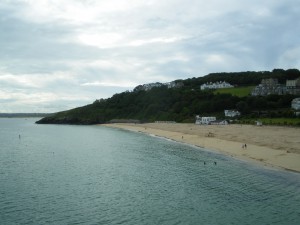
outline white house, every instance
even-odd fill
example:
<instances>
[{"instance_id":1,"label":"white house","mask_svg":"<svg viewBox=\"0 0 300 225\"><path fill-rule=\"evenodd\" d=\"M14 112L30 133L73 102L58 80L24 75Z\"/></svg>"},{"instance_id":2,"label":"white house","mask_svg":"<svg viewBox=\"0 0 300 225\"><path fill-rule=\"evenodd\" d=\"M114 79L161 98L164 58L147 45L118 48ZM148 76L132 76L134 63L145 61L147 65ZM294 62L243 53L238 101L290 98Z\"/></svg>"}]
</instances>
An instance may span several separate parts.
<instances>
[{"instance_id":1,"label":"white house","mask_svg":"<svg viewBox=\"0 0 300 225\"><path fill-rule=\"evenodd\" d=\"M184 86L184 85L182 81L171 81L173 82L164 83L164 85L165 85L169 88L179 88Z\"/></svg>"},{"instance_id":2,"label":"white house","mask_svg":"<svg viewBox=\"0 0 300 225\"><path fill-rule=\"evenodd\" d=\"M292 80L286 80L286 87L287 93L296 95L300 94L300 76L298 79Z\"/></svg>"},{"instance_id":3,"label":"white house","mask_svg":"<svg viewBox=\"0 0 300 225\"><path fill-rule=\"evenodd\" d=\"M234 86L224 81L223 82L221 81L217 81L219 82L212 83L212 82L204 84L203 83L200 87L201 90L210 89L215 89L226 88L230 88Z\"/></svg>"},{"instance_id":4,"label":"white house","mask_svg":"<svg viewBox=\"0 0 300 225\"><path fill-rule=\"evenodd\" d=\"M211 121L210 124L213 125L228 125L228 121L224 120L214 120L216 121Z\"/></svg>"},{"instance_id":5,"label":"white house","mask_svg":"<svg viewBox=\"0 0 300 225\"><path fill-rule=\"evenodd\" d=\"M238 111L232 110L224 110L225 117L234 117L239 116L242 114Z\"/></svg>"},{"instance_id":6,"label":"white house","mask_svg":"<svg viewBox=\"0 0 300 225\"><path fill-rule=\"evenodd\" d=\"M296 98L294 99L293 99L291 103L291 107L296 110L300 110L300 98Z\"/></svg>"},{"instance_id":7,"label":"white house","mask_svg":"<svg viewBox=\"0 0 300 225\"><path fill-rule=\"evenodd\" d=\"M201 117L197 115L196 118L195 124L199 125L204 124L208 125L208 123L209 125L211 121L215 121L216 119L216 117Z\"/></svg>"},{"instance_id":8,"label":"white house","mask_svg":"<svg viewBox=\"0 0 300 225\"><path fill-rule=\"evenodd\" d=\"M255 121L257 126L262 126L263 125L262 121Z\"/></svg>"}]
</instances>

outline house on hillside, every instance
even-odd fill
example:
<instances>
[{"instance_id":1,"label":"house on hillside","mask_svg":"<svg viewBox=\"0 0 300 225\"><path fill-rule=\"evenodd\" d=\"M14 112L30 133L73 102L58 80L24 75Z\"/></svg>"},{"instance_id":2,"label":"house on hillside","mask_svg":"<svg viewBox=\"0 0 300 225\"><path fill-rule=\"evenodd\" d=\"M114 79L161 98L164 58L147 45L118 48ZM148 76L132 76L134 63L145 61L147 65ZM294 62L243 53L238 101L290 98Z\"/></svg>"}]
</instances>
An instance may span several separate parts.
<instances>
[{"instance_id":1,"label":"house on hillside","mask_svg":"<svg viewBox=\"0 0 300 225\"><path fill-rule=\"evenodd\" d=\"M288 94L299 95L300 93L300 77L295 80L287 80L286 83L286 91Z\"/></svg>"},{"instance_id":2,"label":"house on hillside","mask_svg":"<svg viewBox=\"0 0 300 225\"><path fill-rule=\"evenodd\" d=\"M296 110L300 110L300 98L296 98L294 99L293 99L291 103L291 107Z\"/></svg>"},{"instance_id":3,"label":"house on hillside","mask_svg":"<svg viewBox=\"0 0 300 225\"><path fill-rule=\"evenodd\" d=\"M261 84L269 87L273 87L279 84L278 81L278 79L274 78L269 78L267 79L262 79Z\"/></svg>"},{"instance_id":4,"label":"house on hillside","mask_svg":"<svg viewBox=\"0 0 300 225\"><path fill-rule=\"evenodd\" d=\"M166 86L168 88L179 88L184 86L184 84L183 82L178 80L179 81L174 81L166 83L162 83L158 82L154 83L150 83L136 86L133 90L134 92L139 91L148 91L152 89L152 88Z\"/></svg>"},{"instance_id":5,"label":"house on hillside","mask_svg":"<svg viewBox=\"0 0 300 225\"><path fill-rule=\"evenodd\" d=\"M211 83L213 82L206 83L201 85L200 88L201 90L210 89L214 89L227 88L231 88L234 86L224 81L223 82L221 81L217 81L219 82Z\"/></svg>"},{"instance_id":6,"label":"house on hillside","mask_svg":"<svg viewBox=\"0 0 300 225\"><path fill-rule=\"evenodd\" d=\"M242 114L238 111L234 110L224 110L225 117L236 117L241 115Z\"/></svg>"},{"instance_id":7,"label":"house on hillside","mask_svg":"<svg viewBox=\"0 0 300 225\"><path fill-rule=\"evenodd\" d=\"M278 83L278 79L268 78L270 79L262 79L261 84L260 84L253 89L251 93L252 96L266 96L271 94L282 95L286 93L286 88L285 86Z\"/></svg>"},{"instance_id":8,"label":"house on hillside","mask_svg":"<svg viewBox=\"0 0 300 225\"><path fill-rule=\"evenodd\" d=\"M201 117L198 115L197 114L195 124L200 125L206 125L211 124L209 123L216 120L216 117Z\"/></svg>"},{"instance_id":9,"label":"house on hillside","mask_svg":"<svg viewBox=\"0 0 300 225\"><path fill-rule=\"evenodd\" d=\"M169 88L180 88L184 86L184 83L181 81L174 81L170 82L164 84Z\"/></svg>"}]
</instances>

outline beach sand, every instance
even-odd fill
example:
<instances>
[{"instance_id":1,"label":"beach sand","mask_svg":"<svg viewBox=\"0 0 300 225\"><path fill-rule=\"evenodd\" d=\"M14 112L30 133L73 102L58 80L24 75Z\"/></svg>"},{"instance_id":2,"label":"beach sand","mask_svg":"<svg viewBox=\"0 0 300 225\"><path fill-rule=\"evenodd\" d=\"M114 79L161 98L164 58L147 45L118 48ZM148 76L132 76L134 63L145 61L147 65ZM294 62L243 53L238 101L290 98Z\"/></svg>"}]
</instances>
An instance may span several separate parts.
<instances>
[{"instance_id":1,"label":"beach sand","mask_svg":"<svg viewBox=\"0 0 300 225\"><path fill-rule=\"evenodd\" d=\"M214 151L229 155L236 158L253 162L266 166L300 172L300 128L269 126L235 125L202 125L175 123L157 123L135 124L127 124L106 124L101 126L104 126L118 128L149 134L151 134L181 142L190 144ZM242 147L245 143L247 147Z\"/></svg>"}]
</instances>

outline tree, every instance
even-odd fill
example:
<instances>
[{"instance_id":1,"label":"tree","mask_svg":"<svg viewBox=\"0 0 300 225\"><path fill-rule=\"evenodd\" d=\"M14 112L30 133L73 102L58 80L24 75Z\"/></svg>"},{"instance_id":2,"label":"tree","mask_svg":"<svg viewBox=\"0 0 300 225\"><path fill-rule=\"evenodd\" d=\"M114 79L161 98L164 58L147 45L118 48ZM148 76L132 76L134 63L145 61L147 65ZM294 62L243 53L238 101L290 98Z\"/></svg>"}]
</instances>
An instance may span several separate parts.
<instances>
[{"instance_id":1,"label":"tree","mask_svg":"<svg viewBox=\"0 0 300 225\"><path fill-rule=\"evenodd\" d=\"M248 104L244 101L239 101L236 105L237 110L239 111L243 114L247 114L249 110L249 108Z\"/></svg>"}]
</instances>

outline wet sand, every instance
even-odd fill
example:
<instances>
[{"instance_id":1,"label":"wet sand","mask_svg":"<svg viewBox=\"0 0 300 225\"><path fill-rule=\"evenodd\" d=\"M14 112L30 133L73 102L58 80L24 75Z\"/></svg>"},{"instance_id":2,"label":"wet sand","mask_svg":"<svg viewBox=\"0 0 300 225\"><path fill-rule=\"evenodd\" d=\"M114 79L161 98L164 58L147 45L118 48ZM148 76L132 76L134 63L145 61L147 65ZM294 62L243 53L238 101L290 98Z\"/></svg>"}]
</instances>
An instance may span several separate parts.
<instances>
[{"instance_id":1,"label":"wet sand","mask_svg":"<svg viewBox=\"0 0 300 225\"><path fill-rule=\"evenodd\" d=\"M118 128L155 135L190 144L229 155L233 157L261 164L262 165L267 166L300 172L300 128L270 126L234 125L203 125L172 123L147 123L145 124L107 124L102 126ZM247 147L242 147L246 144Z\"/></svg>"}]
</instances>

